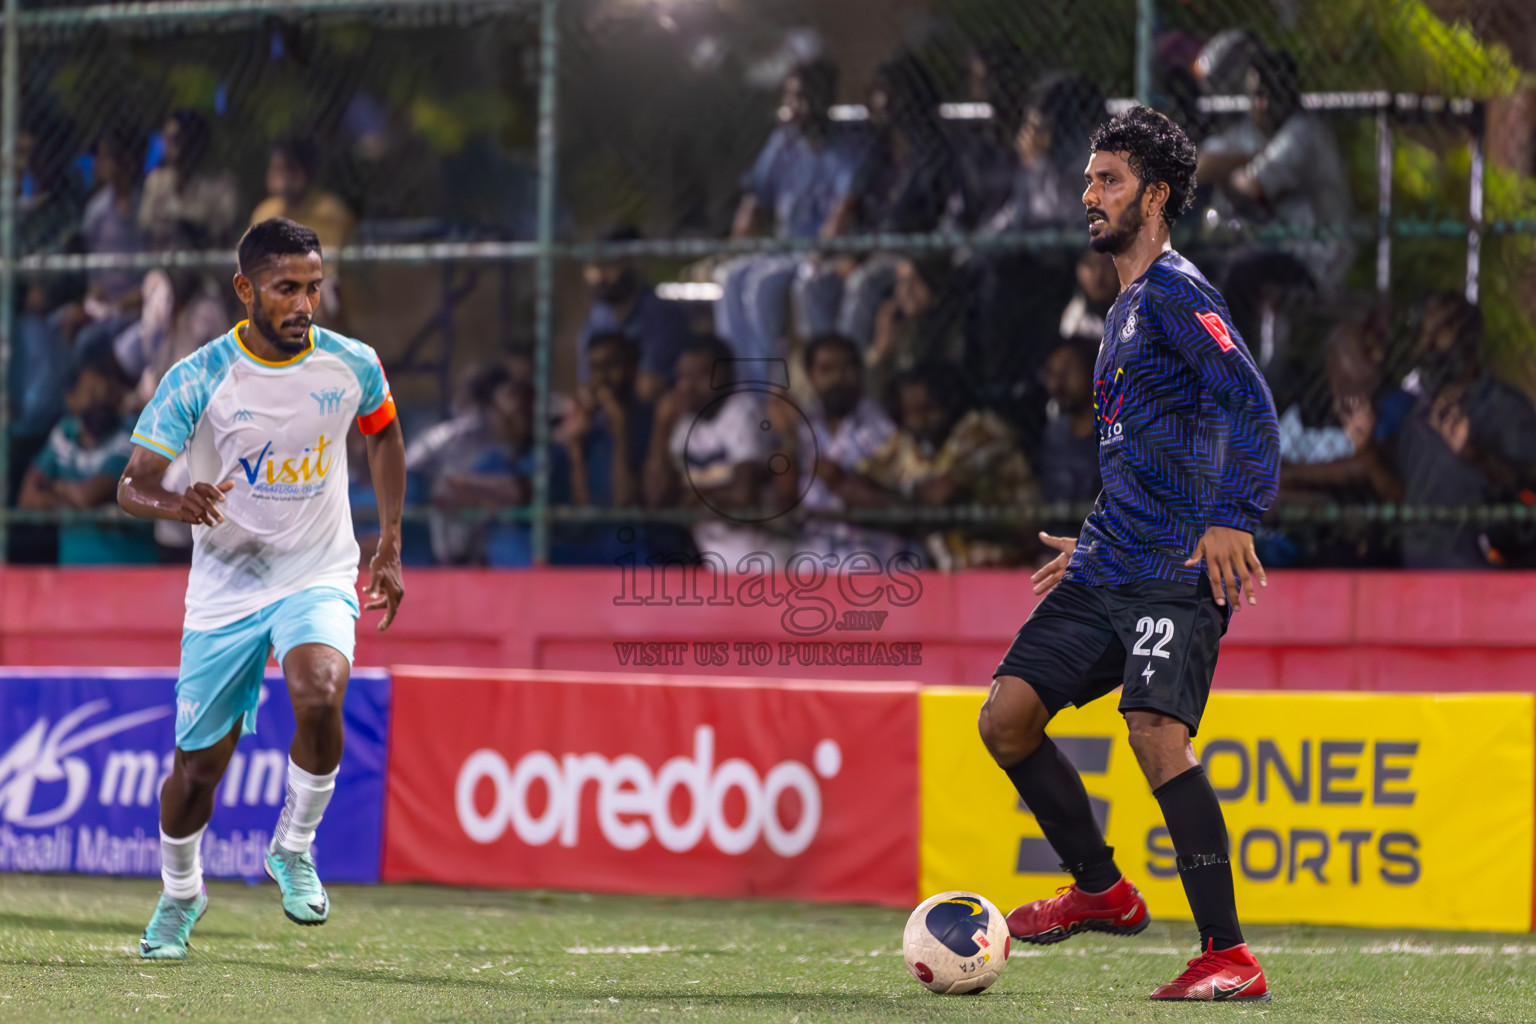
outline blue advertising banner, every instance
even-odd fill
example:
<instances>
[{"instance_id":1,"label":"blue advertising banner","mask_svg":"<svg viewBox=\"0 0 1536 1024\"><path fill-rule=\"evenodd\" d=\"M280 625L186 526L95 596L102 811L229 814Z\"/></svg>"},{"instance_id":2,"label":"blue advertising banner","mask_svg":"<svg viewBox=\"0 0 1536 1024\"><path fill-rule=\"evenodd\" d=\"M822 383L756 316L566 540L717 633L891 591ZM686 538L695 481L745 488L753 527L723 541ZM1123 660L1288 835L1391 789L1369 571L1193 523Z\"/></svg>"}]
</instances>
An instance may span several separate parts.
<instances>
[{"instance_id":1,"label":"blue advertising banner","mask_svg":"<svg viewBox=\"0 0 1536 1024\"><path fill-rule=\"evenodd\" d=\"M51 872L157 876L160 868L158 818L160 785L172 763L176 709L173 673L101 669L0 669L0 871ZM314 850L324 880L373 883L379 880L390 680L384 671L358 670L352 676L344 708L345 748L334 795L317 834ZM286 763L296 720L280 673L270 672L263 687L256 734L242 738L217 793L213 818L201 844L204 870L208 878L264 878L263 857L284 799Z\"/></svg>"}]
</instances>

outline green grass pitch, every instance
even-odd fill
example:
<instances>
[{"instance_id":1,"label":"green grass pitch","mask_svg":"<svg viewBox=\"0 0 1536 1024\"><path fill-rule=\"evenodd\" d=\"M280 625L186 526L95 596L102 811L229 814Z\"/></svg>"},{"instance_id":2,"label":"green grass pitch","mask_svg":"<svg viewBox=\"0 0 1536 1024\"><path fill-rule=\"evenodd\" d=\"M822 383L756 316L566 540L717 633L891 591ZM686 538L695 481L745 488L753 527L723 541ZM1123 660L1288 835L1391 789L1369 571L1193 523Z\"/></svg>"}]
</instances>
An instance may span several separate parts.
<instances>
[{"instance_id":1,"label":"green grass pitch","mask_svg":"<svg viewBox=\"0 0 1536 1024\"><path fill-rule=\"evenodd\" d=\"M1188 922L1157 922L1138 938L1079 937L1048 948L1023 947L994 989L977 998L929 995L905 971L900 955L901 911L863 907L399 887L333 887L333 919L322 928L296 928L283 917L274 885L212 884L211 906L185 963L147 963L136 958L136 941L156 898L156 882L70 877L0 876L0 1020L32 1022L159 1019L269 1021L772 1021L801 1024L829 1021L1126 1021L1405 1022L1536 1021L1536 940L1534 936L1299 927L1253 927L1248 938L1263 960L1276 998L1266 1005L1153 1005L1144 998L1152 988L1176 975L1195 948Z\"/></svg>"}]
</instances>

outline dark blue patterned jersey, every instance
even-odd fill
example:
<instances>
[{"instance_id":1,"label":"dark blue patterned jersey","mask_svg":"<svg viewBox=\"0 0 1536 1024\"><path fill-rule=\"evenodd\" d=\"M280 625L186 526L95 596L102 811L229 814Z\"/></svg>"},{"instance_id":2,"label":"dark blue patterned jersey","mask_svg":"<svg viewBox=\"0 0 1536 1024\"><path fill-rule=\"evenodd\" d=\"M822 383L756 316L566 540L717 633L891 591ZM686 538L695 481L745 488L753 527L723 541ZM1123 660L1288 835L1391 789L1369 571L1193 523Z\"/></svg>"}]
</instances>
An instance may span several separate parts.
<instances>
[{"instance_id":1,"label":"dark blue patterned jersey","mask_svg":"<svg viewBox=\"0 0 1536 1024\"><path fill-rule=\"evenodd\" d=\"M1171 249L1159 256L1142 276L1123 290L1110 310L1095 367L1094 400L1103 490L1083 526L1065 577L1096 587L1152 579L1197 584L1205 569L1184 566L1208 526L1224 526L1252 533L1275 497L1279 471L1279 433L1272 395L1217 291L1190 262Z\"/></svg>"}]
</instances>

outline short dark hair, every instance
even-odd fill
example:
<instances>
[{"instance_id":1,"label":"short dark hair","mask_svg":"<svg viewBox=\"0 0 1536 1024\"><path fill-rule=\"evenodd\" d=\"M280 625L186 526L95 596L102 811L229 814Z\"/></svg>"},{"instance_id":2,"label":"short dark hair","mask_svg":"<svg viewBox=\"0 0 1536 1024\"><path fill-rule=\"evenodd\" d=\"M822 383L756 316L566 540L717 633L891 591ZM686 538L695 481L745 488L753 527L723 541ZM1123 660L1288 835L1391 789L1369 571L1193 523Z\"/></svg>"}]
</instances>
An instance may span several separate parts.
<instances>
[{"instance_id":1,"label":"short dark hair","mask_svg":"<svg viewBox=\"0 0 1536 1024\"><path fill-rule=\"evenodd\" d=\"M704 355L711 361L711 383L716 389L730 386L736 379L735 366L737 358L734 350L728 342L718 336L711 334L692 335L680 346L677 359L678 364L686 355Z\"/></svg>"},{"instance_id":2,"label":"short dark hair","mask_svg":"<svg viewBox=\"0 0 1536 1024\"><path fill-rule=\"evenodd\" d=\"M508 366L501 359L473 368L466 377L464 383L464 395L475 408L484 409L489 407L493 401L496 393L501 387L513 381L513 376Z\"/></svg>"},{"instance_id":3,"label":"short dark hair","mask_svg":"<svg viewBox=\"0 0 1536 1024\"><path fill-rule=\"evenodd\" d=\"M253 225L244 233L238 245L237 258L239 272L248 278L274 259L287 255L320 254L321 248L317 235L313 230L287 218L271 218Z\"/></svg>"},{"instance_id":4,"label":"short dark hair","mask_svg":"<svg viewBox=\"0 0 1536 1024\"><path fill-rule=\"evenodd\" d=\"M787 77L797 78L812 109L824 114L834 101L839 77L839 70L836 64L824 58L817 58L805 61L794 66Z\"/></svg>"},{"instance_id":5,"label":"short dark hair","mask_svg":"<svg viewBox=\"0 0 1536 1024\"><path fill-rule=\"evenodd\" d=\"M315 182L321 162L321 154L318 145L309 136L289 135L280 138L273 143L272 154L281 154L285 160L302 172L311 183Z\"/></svg>"},{"instance_id":6,"label":"short dark hair","mask_svg":"<svg viewBox=\"0 0 1536 1024\"><path fill-rule=\"evenodd\" d=\"M588 340L587 347L588 353L600 346L613 346L619 349L622 356L631 365L637 364L639 359L639 347L635 340L619 331L599 331Z\"/></svg>"},{"instance_id":7,"label":"short dark hair","mask_svg":"<svg viewBox=\"0 0 1536 1024\"><path fill-rule=\"evenodd\" d=\"M131 388L134 383L109 349L104 349L89 353L71 365L68 381L68 389L72 390L85 373L94 373L104 378L118 388L125 391Z\"/></svg>"},{"instance_id":8,"label":"short dark hair","mask_svg":"<svg viewBox=\"0 0 1536 1024\"><path fill-rule=\"evenodd\" d=\"M894 419L899 419L901 391L908 387L922 387L953 422L972 404L974 397L963 374L955 364L941 359L931 359L917 364L898 374L892 381L888 401L888 409Z\"/></svg>"},{"instance_id":9,"label":"short dark hair","mask_svg":"<svg viewBox=\"0 0 1536 1024\"><path fill-rule=\"evenodd\" d=\"M803 363L805 370L809 373L818 354L824 349L830 347L839 347L847 351L855 363L862 368L863 364L862 352L855 341L843 335L829 333L816 336L807 343L803 351Z\"/></svg>"},{"instance_id":10,"label":"short dark hair","mask_svg":"<svg viewBox=\"0 0 1536 1024\"><path fill-rule=\"evenodd\" d=\"M1138 105L1123 112L1097 128L1090 139L1091 151L1123 153L1144 187L1161 181L1169 188L1169 197L1162 210L1162 217L1170 226L1192 206L1194 199L1197 151L1182 128L1167 117L1149 107Z\"/></svg>"}]
</instances>

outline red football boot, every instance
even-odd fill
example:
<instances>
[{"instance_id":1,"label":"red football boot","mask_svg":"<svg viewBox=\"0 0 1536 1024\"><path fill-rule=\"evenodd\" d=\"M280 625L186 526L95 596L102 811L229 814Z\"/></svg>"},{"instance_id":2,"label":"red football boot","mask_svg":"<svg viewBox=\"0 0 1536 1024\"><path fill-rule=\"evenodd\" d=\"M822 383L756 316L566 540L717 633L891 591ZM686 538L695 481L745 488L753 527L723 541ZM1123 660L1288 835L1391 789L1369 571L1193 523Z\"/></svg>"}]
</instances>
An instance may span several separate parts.
<instances>
[{"instance_id":1,"label":"red football boot","mask_svg":"<svg viewBox=\"0 0 1536 1024\"><path fill-rule=\"evenodd\" d=\"M1172 982L1156 989L1149 998L1156 1000L1224 1001L1270 1001L1270 995L1262 968L1245 943L1222 951L1208 950L1189 962L1186 970Z\"/></svg>"},{"instance_id":2,"label":"red football boot","mask_svg":"<svg viewBox=\"0 0 1536 1024\"><path fill-rule=\"evenodd\" d=\"M1056 897L1032 902L1018 907L1006 916L1012 938L1036 944L1048 944L1061 941L1080 931L1093 931L1119 935L1135 935L1144 930L1151 921L1145 901L1135 886L1123 876L1108 891L1096 894L1085 893L1075 885L1061 887Z\"/></svg>"}]
</instances>

